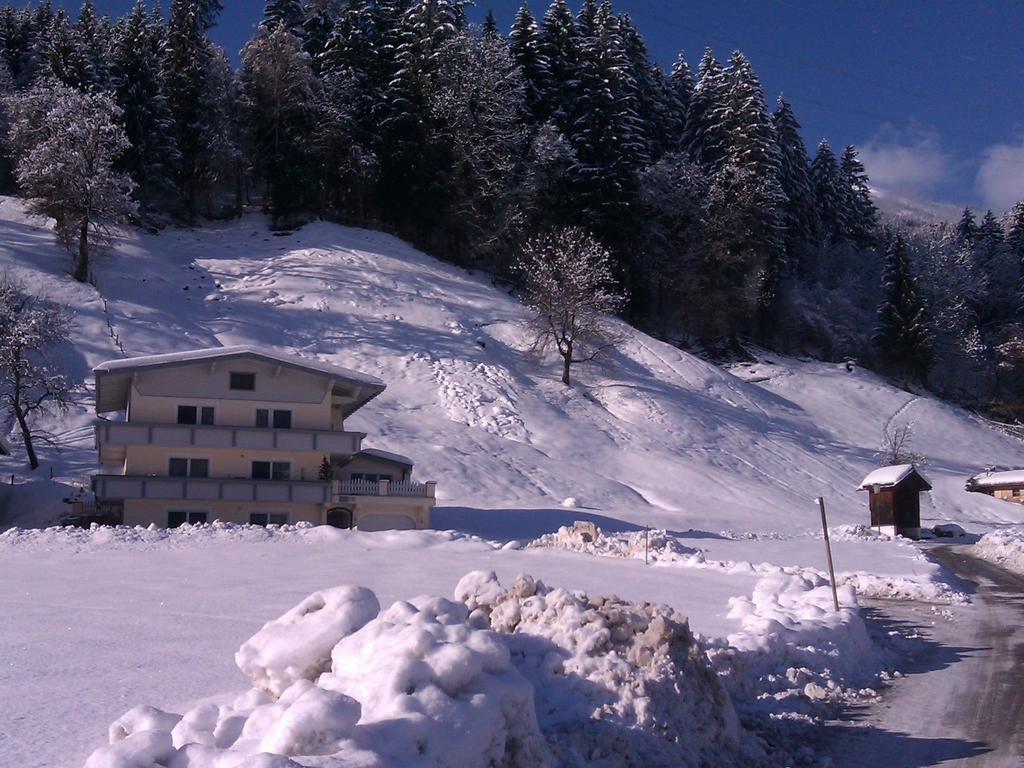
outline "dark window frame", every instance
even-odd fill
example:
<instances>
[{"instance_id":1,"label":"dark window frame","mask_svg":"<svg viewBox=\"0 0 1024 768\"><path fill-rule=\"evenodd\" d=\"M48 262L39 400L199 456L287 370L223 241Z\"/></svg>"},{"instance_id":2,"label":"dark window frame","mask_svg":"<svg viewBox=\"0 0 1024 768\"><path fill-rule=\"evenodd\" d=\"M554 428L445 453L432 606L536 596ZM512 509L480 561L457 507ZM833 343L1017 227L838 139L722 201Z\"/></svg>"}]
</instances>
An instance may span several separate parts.
<instances>
[{"instance_id":1,"label":"dark window frame","mask_svg":"<svg viewBox=\"0 0 1024 768\"><path fill-rule=\"evenodd\" d=\"M272 413L272 424L274 429L292 429L292 410L288 409L274 409Z\"/></svg>"},{"instance_id":2,"label":"dark window frame","mask_svg":"<svg viewBox=\"0 0 1024 768\"><path fill-rule=\"evenodd\" d=\"M255 391L255 373L251 372L235 371L229 372L229 389L235 391Z\"/></svg>"}]
</instances>

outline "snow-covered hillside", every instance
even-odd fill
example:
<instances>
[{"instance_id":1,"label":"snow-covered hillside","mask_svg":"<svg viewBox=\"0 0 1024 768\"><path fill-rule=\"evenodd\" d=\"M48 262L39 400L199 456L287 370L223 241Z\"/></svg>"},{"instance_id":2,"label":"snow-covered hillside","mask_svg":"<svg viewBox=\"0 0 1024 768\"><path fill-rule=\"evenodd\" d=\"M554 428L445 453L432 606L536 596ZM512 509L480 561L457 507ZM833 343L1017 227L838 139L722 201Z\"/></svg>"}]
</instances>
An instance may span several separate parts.
<instances>
[{"instance_id":1,"label":"snow-covered hillside","mask_svg":"<svg viewBox=\"0 0 1024 768\"><path fill-rule=\"evenodd\" d=\"M946 403L900 391L869 372L832 365L775 358L731 373L623 325L623 344L604 366L586 371L571 390L560 384L554 364L530 357L520 326L521 306L483 277L437 261L390 236L318 222L290 235L275 236L260 216L152 235L130 232L95 267L99 293L66 277L67 259L43 224L27 220L17 200L0 199L0 266L78 308L77 348L68 355L73 371L88 383L90 366L113 357L240 343L268 345L365 371L386 380L389 390L354 417L352 425L369 433L368 444L413 456L420 478L438 480L437 525L495 536L536 536L577 518L592 516L611 528L640 523L675 530L804 531L818 526L814 497L825 495L835 523L865 522L865 498L854 489L870 468L885 425L912 422L935 490L924 503L925 522L952 520L971 527L1021 520L1021 508L962 491L965 478L985 467L1024 465L1024 447ZM60 428L61 454L49 454L59 476L82 480L94 464L89 396ZM22 505L8 505L7 520L29 522ZM2 459L5 471L19 472L18 457ZM561 506L571 496L579 509Z\"/></svg>"}]
</instances>

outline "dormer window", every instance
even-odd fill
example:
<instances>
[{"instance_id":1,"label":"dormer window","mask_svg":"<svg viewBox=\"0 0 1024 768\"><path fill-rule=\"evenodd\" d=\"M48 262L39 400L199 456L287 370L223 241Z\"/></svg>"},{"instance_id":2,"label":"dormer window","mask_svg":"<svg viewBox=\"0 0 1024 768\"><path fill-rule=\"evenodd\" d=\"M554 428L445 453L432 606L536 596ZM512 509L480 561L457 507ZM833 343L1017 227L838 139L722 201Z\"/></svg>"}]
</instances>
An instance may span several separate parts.
<instances>
[{"instance_id":1,"label":"dormer window","mask_svg":"<svg viewBox=\"0 0 1024 768\"><path fill-rule=\"evenodd\" d=\"M229 379L229 387L232 390L247 391L255 391L255 374L248 372L230 372Z\"/></svg>"}]
</instances>

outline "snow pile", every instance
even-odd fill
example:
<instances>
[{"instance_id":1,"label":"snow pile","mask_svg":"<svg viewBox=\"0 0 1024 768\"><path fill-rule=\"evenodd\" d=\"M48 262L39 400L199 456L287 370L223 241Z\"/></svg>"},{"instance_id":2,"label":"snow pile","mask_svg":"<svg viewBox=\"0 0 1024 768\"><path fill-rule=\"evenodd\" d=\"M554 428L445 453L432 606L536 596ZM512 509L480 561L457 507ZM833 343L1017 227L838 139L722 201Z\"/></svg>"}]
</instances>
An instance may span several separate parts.
<instances>
[{"instance_id":1,"label":"snow pile","mask_svg":"<svg viewBox=\"0 0 1024 768\"><path fill-rule=\"evenodd\" d=\"M518 670L534 684L538 719L558 766L663 766L730 765L746 749L743 765L752 759L751 746L745 741L729 697L704 657L703 650L689 630L687 619L665 605L628 603L616 597L589 597L583 593L550 588L527 576L519 575L508 589L503 588L492 571L470 573L456 586L456 597L475 608L473 616L486 616L492 628L505 637Z\"/></svg>"},{"instance_id":2,"label":"snow pile","mask_svg":"<svg viewBox=\"0 0 1024 768\"><path fill-rule=\"evenodd\" d=\"M181 715L147 706L133 708L109 727L109 745L94 751L85 768L292 768L296 766L543 768L550 766L682 766L747 764L760 754L745 738L729 698L682 617L669 608L553 590L525 575L505 590L492 573L474 572L463 578L456 589L457 602L435 596L396 602L381 613L375 594L362 587L339 587L314 593L246 641L235 657L240 669L254 681L256 687L230 702L203 704Z\"/></svg>"},{"instance_id":3,"label":"snow pile","mask_svg":"<svg viewBox=\"0 0 1024 768\"><path fill-rule=\"evenodd\" d=\"M975 556L985 559L1002 567L1020 574L1024 574L1024 526L1015 526L1009 528L999 529L986 534L972 547L972 552Z\"/></svg>"},{"instance_id":4,"label":"snow pile","mask_svg":"<svg viewBox=\"0 0 1024 768\"><path fill-rule=\"evenodd\" d=\"M636 559L647 559L652 562L703 562L703 557L699 550L682 545L677 538L662 530L646 530L615 534L607 533L590 521L577 521L571 526L562 526L554 533L544 535L527 544L529 548L559 548L588 554Z\"/></svg>"},{"instance_id":5,"label":"snow pile","mask_svg":"<svg viewBox=\"0 0 1024 768\"><path fill-rule=\"evenodd\" d=\"M729 635L726 641L717 641L709 648L708 655L730 691L748 709L785 717L830 714L821 703L846 703L875 695L874 690L862 687L876 681L881 661L860 615L855 591L849 585L838 588L840 609L835 611L831 587L826 580L805 570L781 569L760 579L751 597L732 598L730 616L740 621L743 630Z\"/></svg>"},{"instance_id":6,"label":"snow pile","mask_svg":"<svg viewBox=\"0 0 1024 768\"><path fill-rule=\"evenodd\" d=\"M240 648L235 657L238 668L253 680L256 687L278 698L294 683L301 679L312 680L330 669L332 650L343 638L361 628L380 613L380 605L374 593L363 587L344 586L314 593L279 618L265 624L263 628Z\"/></svg>"}]
</instances>

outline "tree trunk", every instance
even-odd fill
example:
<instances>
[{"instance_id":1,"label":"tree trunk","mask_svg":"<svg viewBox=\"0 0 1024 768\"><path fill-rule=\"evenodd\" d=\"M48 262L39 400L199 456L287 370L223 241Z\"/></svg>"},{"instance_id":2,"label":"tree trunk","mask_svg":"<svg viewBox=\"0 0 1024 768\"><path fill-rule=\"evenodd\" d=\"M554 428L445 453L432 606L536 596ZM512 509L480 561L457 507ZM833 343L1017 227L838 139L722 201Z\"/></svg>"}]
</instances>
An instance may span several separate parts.
<instances>
[{"instance_id":1,"label":"tree trunk","mask_svg":"<svg viewBox=\"0 0 1024 768\"><path fill-rule=\"evenodd\" d=\"M39 462L35 452L31 433L25 415L21 410L20 406L16 406L14 410L22 434L30 469L34 470L38 468Z\"/></svg>"},{"instance_id":2,"label":"tree trunk","mask_svg":"<svg viewBox=\"0 0 1024 768\"><path fill-rule=\"evenodd\" d=\"M564 385L569 386L571 385L570 376L571 357L571 352L563 354L563 364L562 381Z\"/></svg>"},{"instance_id":3,"label":"tree trunk","mask_svg":"<svg viewBox=\"0 0 1024 768\"><path fill-rule=\"evenodd\" d=\"M87 282L89 274L89 262L88 239L89 221L86 219L82 222L80 230L78 254L75 266L74 279L82 283Z\"/></svg>"}]
</instances>

